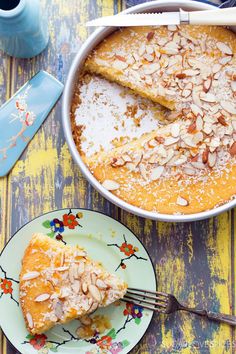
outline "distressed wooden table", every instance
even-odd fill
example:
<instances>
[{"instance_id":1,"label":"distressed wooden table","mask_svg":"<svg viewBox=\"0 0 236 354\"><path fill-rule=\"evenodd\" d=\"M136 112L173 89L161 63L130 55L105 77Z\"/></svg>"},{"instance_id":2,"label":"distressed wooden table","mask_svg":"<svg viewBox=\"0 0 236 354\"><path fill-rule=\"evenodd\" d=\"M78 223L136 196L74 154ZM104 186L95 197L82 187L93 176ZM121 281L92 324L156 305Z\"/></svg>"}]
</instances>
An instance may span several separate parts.
<instances>
[{"instance_id":1,"label":"distressed wooden table","mask_svg":"<svg viewBox=\"0 0 236 354\"><path fill-rule=\"evenodd\" d=\"M102 211L123 222L140 238L147 248L155 265L159 289L176 294L178 298L187 304L201 306L217 311L235 314L235 212L231 211L220 216L206 221L179 224L154 222L137 217L121 210L102 198L83 178L77 165L73 162L63 135L61 120L61 106L59 102L34 138L10 174L5 178L0 179L0 247L2 248L8 239L24 224L38 215L51 210L69 206L90 208ZM45 69L64 82L71 63L77 51L89 33L82 24L90 18L103 15L110 15L131 4L123 3L117 0L42 0L43 5L49 16L51 39L48 49L38 57L31 60L12 59L0 53L0 104L4 102L34 74L40 69ZM142 342L131 352L136 354L157 353L236 353L235 330L228 326L206 321L197 317L182 313L178 313L167 317L156 314ZM18 352L0 335L0 354L16 354Z\"/></svg>"}]
</instances>

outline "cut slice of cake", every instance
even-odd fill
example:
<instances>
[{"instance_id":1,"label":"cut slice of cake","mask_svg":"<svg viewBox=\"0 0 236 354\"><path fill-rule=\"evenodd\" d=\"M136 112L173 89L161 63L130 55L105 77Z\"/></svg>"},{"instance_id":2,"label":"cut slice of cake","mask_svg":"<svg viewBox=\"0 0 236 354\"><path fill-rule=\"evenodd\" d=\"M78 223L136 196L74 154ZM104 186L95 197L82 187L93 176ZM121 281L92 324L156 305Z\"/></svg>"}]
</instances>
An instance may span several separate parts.
<instances>
[{"instance_id":1,"label":"cut slice of cake","mask_svg":"<svg viewBox=\"0 0 236 354\"><path fill-rule=\"evenodd\" d=\"M127 284L116 276L106 271L102 265L88 257L86 251L82 248L78 246L68 246L46 236L41 234L34 234L32 239L25 252L22 262L22 268L20 276L20 302L28 331L33 334L39 334L45 332L55 325L64 323L88 314L100 307L104 307L123 297L127 288Z\"/></svg>"},{"instance_id":2,"label":"cut slice of cake","mask_svg":"<svg viewBox=\"0 0 236 354\"><path fill-rule=\"evenodd\" d=\"M179 111L193 103L201 106L205 102L215 102L213 95L206 95L212 86L215 95L218 99L222 93L221 87L226 83L221 76L226 65L233 63L233 52L232 48L235 41L235 34L224 28L215 26L185 26L138 27L126 28L114 32L98 45L85 62L85 70L93 73L100 74L109 80L116 82L131 89L136 93L170 109ZM212 83L212 79L217 80Z\"/></svg>"}]
</instances>

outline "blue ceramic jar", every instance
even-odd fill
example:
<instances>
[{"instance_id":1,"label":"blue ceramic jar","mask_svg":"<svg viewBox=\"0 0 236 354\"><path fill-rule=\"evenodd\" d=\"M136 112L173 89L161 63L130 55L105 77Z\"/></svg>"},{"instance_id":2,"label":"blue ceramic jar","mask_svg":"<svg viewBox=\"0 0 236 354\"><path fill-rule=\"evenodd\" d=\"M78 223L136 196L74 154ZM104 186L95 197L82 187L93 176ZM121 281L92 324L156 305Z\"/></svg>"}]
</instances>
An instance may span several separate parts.
<instances>
[{"instance_id":1,"label":"blue ceramic jar","mask_svg":"<svg viewBox=\"0 0 236 354\"><path fill-rule=\"evenodd\" d=\"M22 58L30 58L35 56L44 50L48 43L49 38L47 22L45 15L41 11L40 0L0 0L0 48L10 56Z\"/></svg>"}]
</instances>

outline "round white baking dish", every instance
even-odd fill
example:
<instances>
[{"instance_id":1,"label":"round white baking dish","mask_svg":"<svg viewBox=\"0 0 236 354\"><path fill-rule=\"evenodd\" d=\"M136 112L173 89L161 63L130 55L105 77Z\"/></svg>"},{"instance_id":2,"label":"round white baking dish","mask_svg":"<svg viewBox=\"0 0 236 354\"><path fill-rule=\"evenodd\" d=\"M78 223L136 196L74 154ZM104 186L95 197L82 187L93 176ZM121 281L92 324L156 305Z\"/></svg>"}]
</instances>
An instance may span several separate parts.
<instances>
[{"instance_id":1,"label":"round white baking dish","mask_svg":"<svg viewBox=\"0 0 236 354\"><path fill-rule=\"evenodd\" d=\"M172 222L183 222L192 221L209 218L228 210L236 206L236 199L228 202L223 205L208 211L205 211L200 213L180 215L164 214L149 211L139 208L127 203L104 188L91 173L81 158L73 139L70 120L70 116L71 102L73 97L74 89L77 79L79 71L82 69L84 61L91 50L109 34L114 31L114 28L106 28L102 27L94 31L92 35L87 39L80 49L73 62L68 75L63 96L62 111L62 119L65 136L72 155L85 177L106 199L127 211L145 218L156 220ZM176 1L158 0L141 4L130 8L123 13L153 12L162 11L177 11L181 8L186 11L197 10L204 10L216 8L213 5L199 2L182 0Z\"/></svg>"}]
</instances>

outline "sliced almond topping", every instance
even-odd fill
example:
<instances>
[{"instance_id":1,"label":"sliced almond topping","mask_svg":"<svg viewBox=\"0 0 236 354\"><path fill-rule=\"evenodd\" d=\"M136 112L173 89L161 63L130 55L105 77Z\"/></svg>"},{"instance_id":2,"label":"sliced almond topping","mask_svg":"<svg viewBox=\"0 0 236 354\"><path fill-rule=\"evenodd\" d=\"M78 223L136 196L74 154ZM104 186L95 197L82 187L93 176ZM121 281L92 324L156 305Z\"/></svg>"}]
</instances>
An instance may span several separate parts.
<instances>
[{"instance_id":1,"label":"sliced almond topping","mask_svg":"<svg viewBox=\"0 0 236 354\"><path fill-rule=\"evenodd\" d=\"M179 79L183 79L186 78L187 74L186 76L186 73L180 72L178 74L177 72L175 76Z\"/></svg>"},{"instance_id":2,"label":"sliced almond topping","mask_svg":"<svg viewBox=\"0 0 236 354\"><path fill-rule=\"evenodd\" d=\"M49 299L50 297L50 295L46 293L44 294L42 294L36 297L34 301L37 302L43 302Z\"/></svg>"},{"instance_id":3,"label":"sliced almond topping","mask_svg":"<svg viewBox=\"0 0 236 354\"><path fill-rule=\"evenodd\" d=\"M77 294L81 293L80 292L81 286L81 282L79 280L75 280L73 283L72 285L71 283L71 287L74 293L75 292Z\"/></svg>"},{"instance_id":4,"label":"sliced almond topping","mask_svg":"<svg viewBox=\"0 0 236 354\"><path fill-rule=\"evenodd\" d=\"M126 62L126 61L125 57L124 57L120 55L117 55L116 53L115 57L119 60L125 62Z\"/></svg>"},{"instance_id":5,"label":"sliced almond topping","mask_svg":"<svg viewBox=\"0 0 236 354\"><path fill-rule=\"evenodd\" d=\"M149 42L152 38L153 40L154 34L154 32L150 31L152 32L148 32L147 37L146 37Z\"/></svg>"},{"instance_id":6,"label":"sliced almond topping","mask_svg":"<svg viewBox=\"0 0 236 354\"><path fill-rule=\"evenodd\" d=\"M173 125L172 123L171 129L171 133L172 137L177 138L179 136L180 132L180 124L176 123L174 123Z\"/></svg>"},{"instance_id":7,"label":"sliced almond topping","mask_svg":"<svg viewBox=\"0 0 236 354\"><path fill-rule=\"evenodd\" d=\"M226 56L228 57L221 58L219 61L219 62L221 65L225 65L229 63L232 59L232 57L230 56Z\"/></svg>"},{"instance_id":8,"label":"sliced almond topping","mask_svg":"<svg viewBox=\"0 0 236 354\"><path fill-rule=\"evenodd\" d=\"M232 49L227 45L223 42L217 42L216 45L219 50L223 53L227 55L233 55Z\"/></svg>"},{"instance_id":9,"label":"sliced almond topping","mask_svg":"<svg viewBox=\"0 0 236 354\"><path fill-rule=\"evenodd\" d=\"M112 160L110 164L112 167L117 167L124 166L125 164L125 162L122 157L114 158L116 157L112 158Z\"/></svg>"},{"instance_id":10,"label":"sliced almond topping","mask_svg":"<svg viewBox=\"0 0 236 354\"><path fill-rule=\"evenodd\" d=\"M231 88L233 92L236 92L236 81L232 81L231 84Z\"/></svg>"},{"instance_id":11,"label":"sliced almond topping","mask_svg":"<svg viewBox=\"0 0 236 354\"><path fill-rule=\"evenodd\" d=\"M33 319L32 320L32 315L28 312L27 314L26 312L26 317L28 324L29 328L31 328L31 330L34 326Z\"/></svg>"},{"instance_id":12,"label":"sliced almond topping","mask_svg":"<svg viewBox=\"0 0 236 354\"><path fill-rule=\"evenodd\" d=\"M69 266L61 266L63 267L58 267L54 269L55 271L62 272L67 271L69 268Z\"/></svg>"},{"instance_id":13,"label":"sliced almond topping","mask_svg":"<svg viewBox=\"0 0 236 354\"><path fill-rule=\"evenodd\" d=\"M187 133L191 133L190 134L196 131L196 122L194 122L190 124L187 131L189 132Z\"/></svg>"},{"instance_id":14,"label":"sliced almond topping","mask_svg":"<svg viewBox=\"0 0 236 354\"><path fill-rule=\"evenodd\" d=\"M87 294L88 290L88 284L85 282L83 282L82 285L82 290L84 294Z\"/></svg>"},{"instance_id":15,"label":"sliced almond topping","mask_svg":"<svg viewBox=\"0 0 236 354\"><path fill-rule=\"evenodd\" d=\"M212 78L211 76L207 78L203 83L203 89L205 93L209 93L208 92L210 89L212 85Z\"/></svg>"},{"instance_id":16,"label":"sliced almond topping","mask_svg":"<svg viewBox=\"0 0 236 354\"><path fill-rule=\"evenodd\" d=\"M210 168L211 166L211 168L215 166L217 156L215 152L211 153L209 153L208 156L208 164Z\"/></svg>"},{"instance_id":17,"label":"sliced almond topping","mask_svg":"<svg viewBox=\"0 0 236 354\"><path fill-rule=\"evenodd\" d=\"M196 129L200 131L201 129L202 131L203 125L203 120L201 116L199 115L198 114L196 121Z\"/></svg>"},{"instance_id":18,"label":"sliced almond topping","mask_svg":"<svg viewBox=\"0 0 236 354\"><path fill-rule=\"evenodd\" d=\"M115 60L113 63L113 67L118 70L121 71L122 71L128 67L128 64L127 63L120 60Z\"/></svg>"},{"instance_id":19,"label":"sliced almond topping","mask_svg":"<svg viewBox=\"0 0 236 354\"><path fill-rule=\"evenodd\" d=\"M218 118L218 122L224 126L228 126L228 125L223 115L222 115Z\"/></svg>"},{"instance_id":20,"label":"sliced almond topping","mask_svg":"<svg viewBox=\"0 0 236 354\"><path fill-rule=\"evenodd\" d=\"M169 146L173 144L174 144L179 141L179 137L175 138L171 137L167 137L165 140L164 144L165 146Z\"/></svg>"},{"instance_id":21,"label":"sliced almond topping","mask_svg":"<svg viewBox=\"0 0 236 354\"><path fill-rule=\"evenodd\" d=\"M181 206L188 206L189 204L189 202L187 200L180 196L178 196L176 203L177 204Z\"/></svg>"},{"instance_id":22,"label":"sliced almond topping","mask_svg":"<svg viewBox=\"0 0 236 354\"><path fill-rule=\"evenodd\" d=\"M236 142L234 142L231 146L229 150L230 154L232 155L230 156L235 156L236 154Z\"/></svg>"},{"instance_id":23,"label":"sliced almond topping","mask_svg":"<svg viewBox=\"0 0 236 354\"><path fill-rule=\"evenodd\" d=\"M207 147L202 154L202 161L205 165L208 161L209 150Z\"/></svg>"},{"instance_id":24,"label":"sliced almond topping","mask_svg":"<svg viewBox=\"0 0 236 354\"><path fill-rule=\"evenodd\" d=\"M183 170L185 174L189 175L190 176L195 175L195 170L194 169L189 167L185 167Z\"/></svg>"},{"instance_id":25,"label":"sliced almond topping","mask_svg":"<svg viewBox=\"0 0 236 354\"><path fill-rule=\"evenodd\" d=\"M157 143L156 139L152 139L147 142L149 143L147 143L150 148L153 148L157 146L158 145L158 141Z\"/></svg>"},{"instance_id":26,"label":"sliced almond topping","mask_svg":"<svg viewBox=\"0 0 236 354\"><path fill-rule=\"evenodd\" d=\"M96 286L101 289L106 289L107 288L107 284L102 280L101 279L97 279L96 282Z\"/></svg>"},{"instance_id":27,"label":"sliced almond topping","mask_svg":"<svg viewBox=\"0 0 236 354\"><path fill-rule=\"evenodd\" d=\"M84 262L80 261L79 265L78 263L77 273L79 277L83 274L85 270L85 266Z\"/></svg>"},{"instance_id":28,"label":"sliced almond topping","mask_svg":"<svg viewBox=\"0 0 236 354\"><path fill-rule=\"evenodd\" d=\"M216 102L216 98L214 94L208 93L202 93L204 92L200 93L200 98L202 101L211 103Z\"/></svg>"},{"instance_id":29,"label":"sliced almond topping","mask_svg":"<svg viewBox=\"0 0 236 354\"><path fill-rule=\"evenodd\" d=\"M164 171L164 167L163 166L159 166L155 168L151 171L150 179L153 181L154 181L160 178Z\"/></svg>"},{"instance_id":30,"label":"sliced almond topping","mask_svg":"<svg viewBox=\"0 0 236 354\"><path fill-rule=\"evenodd\" d=\"M131 157L127 154L123 154L122 157L122 159L126 162L132 162L132 161Z\"/></svg>"},{"instance_id":31,"label":"sliced almond topping","mask_svg":"<svg viewBox=\"0 0 236 354\"><path fill-rule=\"evenodd\" d=\"M199 115L203 117L203 112L201 108L197 105L193 104L192 103L190 107L191 109L191 110L195 116L198 116Z\"/></svg>"},{"instance_id":32,"label":"sliced almond topping","mask_svg":"<svg viewBox=\"0 0 236 354\"><path fill-rule=\"evenodd\" d=\"M200 71L198 70L191 69L187 69L182 72L187 76L191 76L190 77L199 75L200 73Z\"/></svg>"},{"instance_id":33,"label":"sliced almond topping","mask_svg":"<svg viewBox=\"0 0 236 354\"><path fill-rule=\"evenodd\" d=\"M236 114L236 107L229 101L220 101L220 104L223 109L229 113L234 114Z\"/></svg>"},{"instance_id":34,"label":"sliced almond topping","mask_svg":"<svg viewBox=\"0 0 236 354\"><path fill-rule=\"evenodd\" d=\"M95 285L91 284L88 288L89 292L94 299L99 303L102 299L101 294L99 290Z\"/></svg>"},{"instance_id":35,"label":"sliced almond topping","mask_svg":"<svg viewBox=\"0 0 236 354\"><path fill-rule=\"evenodd\" d=\"M150 63L152 64L143 65L143 72L147 75L153 74L154 73L160 69L160 67L159 63Z\"/></svg>"},{"instance_id":36,"label":"sliced almond topping","mask_svg":"<svg viewBox=\"0 0 236 354\"><path fill-rule=\"evenodd\" d=\"M222 66L219 64L214 64L212 68L212 73L215 74L219 72L221 70Z\"/></svg>"},{"instance_id":37,"label":"sliced almond topping","mask_svg":"<svg viewBox=\"0 0 236 354\"><path fill-rule=\"evenodd\" d=\"M107 180L109 179L105 180L102 184L102 186L108 190L112 191L115 190L119 189L120 185L120 184L112 180Z\"/></svg>"},{"instance_id":38,"label":"sliced almond topping","mask_svg":"<svg viewBox=\"0 0 236 354\"><path fill-rule=\"evenodd\" d=\"M190 96L192 93L192 91L187 89L184 89L181 94L182 96L182 97L186 98Z\"/></svg>"},{"instance_id":39,"label":"sliced almond topping","mask_svg":"<svg viewBox=\"0 0 236 354\"><path fill-rule=\"evenodd\" d=\"M193 89L192 93L192 97L194 105L200 107L202 106L202 103L199 97L199 92L195 89ZM203 113L201 114L202 116L203 114ZM197 113L199 114L201 113Z\"/></svg>"},{"instance_id":40,"label":"sliced almond topping","mask_svg":"<svg viewBox=\"0 0 236 354\"><path fill-rule=\"evenodd\" d=\"M40 273L36 271L31 271L33 272L29 272L23 275L22 280L31 280L37 278L40 274Z\"/></svg>"}]
</instances>

